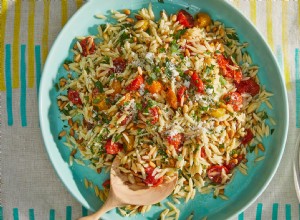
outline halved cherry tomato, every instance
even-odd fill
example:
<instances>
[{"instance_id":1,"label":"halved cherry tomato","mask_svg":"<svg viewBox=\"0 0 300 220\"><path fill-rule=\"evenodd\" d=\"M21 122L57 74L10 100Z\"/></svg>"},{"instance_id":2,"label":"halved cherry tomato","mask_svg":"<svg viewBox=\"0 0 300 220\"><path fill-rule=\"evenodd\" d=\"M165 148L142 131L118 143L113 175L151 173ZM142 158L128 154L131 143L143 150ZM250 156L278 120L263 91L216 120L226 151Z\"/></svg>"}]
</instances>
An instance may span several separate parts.
<instances>
[{"instance_id":1,"label":"halved cherry tomato","mask_svg":"<svg viewBox=\"0 0 300 220\"><path fill-rule=\"evenodd\" d=\"M113 65L114 67L112 69L114 73L121 73L125 71L127 64L126 60L124 58L120 57L116 58L113 61Z\"/></svg>"},{"instance_id":2,"label":"halved cherry tomato","mask_svg":"<svg viewBox=\"0 0 300 220\"><path fill-rule=\"evenodd\" d=\"M192 15L186 11L182 9L178 12L177 17L177 21L182 25L187 28L190 28L194 26L194 19Z\"/></svg>"},{"instance_id":3,"label":"halved cherry tomato","mask_svg":"<svg viewBox=\"0 0 300 220\"><path fill-rule=\"evenodd\" d=\"M232 106L235 111L239 111L242 105L243 101L243 99L241 95L239 94L241 93L236 92L232 92L227 94L223 97L223 101L224 100L226 104L228 104L232 105Z\"/></svg>"},{"instance_id":4,"label":"halved cherry tomato","mask_svg":"<svg viewBox=\"0 0 300 220\"><path fill-rule=\"evenodd\" d=\"M188 87L182 86L178 89L177 94L177 100L180 104L182 97L183 97L185 92L187 88Z\"/></svg>"},{"instance_id":5,"label":"halved cherry tomato","mask_svg":"<svg viewBox=\"0 0 300 220\"><path fill-rule=\"evenodd\" d=\"M68 98L73 104L77 105L77 104L81 105L82 103L81 98L80 100L79 92L76 91L72 89L69 89L68 92Z\"/></svg>"},{"instance_id":6,"label":"halved cherry tomato","mask_svg":"<svg viewBox=\"0 0 300 220\"><path fill-rule=\"evenodd\" d=\"M242 93L240 94L244 93L248 93L252 96L254 96L259 93L260 89L260 86L256 83L254 79L250 78L247 80L241 81L240 83L236 84L237 90L237 92Z\"/></svg>"},{"instance_id":7,"label":"halved cherry tomato","mask_svg":"<svg viewBox=\"0 0 300 220\"><path fill-rule=\"evenodd\" d=\"M94 39L92 37L88 37L84 39L79 42L82 48L82 55L85 56L90 55L88 54L93 54L95 51L95 46Z\"/></svg>"},{"instance_id":8,"label":"halved cherry tomato","mask_svg":"<svg viewBox=\"0 0 300 220\"><path fill-rule=\"evenodd\" d=\"M238 161L238 163L235 163L234 160L230 160L228 164L225 165L226 167L229 171L229 172L237 166L238 166L240 162L244 159L244 155L242 153L240 156L239 154L237 158L236 158Z\"/></svg>"},{"instance_id":9,"label":"halved cherry tomato","mask_svg":"<svg viewBox=\"0 0 300 220\"><path fill-rule=\"evenodd\" d=\"M140 87L144 82L144 80L142 76L140 75L138 75L126 88L126 90L131 91L135 91L139 89Z\"/></svg>"},{"instance_id":10,"label":"halved cherry tomato","mask_svg":"<svg viewBox=\"0 0 300 220\"><path fill-rule=\"evenodd\" d=\"M111 139L107 140L107 141L104 147L105 147L106 151L108 154L112 154L112 155L116 154L120 151L122 150L122 144L118 143L113 143Z\"/></svg>"},{"instance_id":11,"label":"halved cherry tomato","mask_svg":"<svg viewBox=\"0 0 300 220\"><path fill-rule=\"evenodd\" d=\"M217 56L217 61L221 72L224 77L232 78L236 83L239 83L241 81L242 77L242 73L239 67L238 66L233 64L231 60L226 58L225 58L222 54ZM232 65L234 66L239 68L237 70L233 70L228 66L230 65Z\"/></svg>"},{"instance_id":12,"label":"halved cherry tomato","mask_svg":"<svg viewBox=\"0 0 300 220\"><path fill-rule=\"evenodd\" d=\"M144 183L148 184L152 184L153 187L155 187L159 185L163 182L163 177L156 179L155 180L155 176L153 174L154 168L150 166L146 168L145 169L146 175L146 179L142 181L144 181Z\"/></svg>"},{"instance_id":13,"label":"halved cherry tomato","mask_svg":"<svg viewBox=\"0 0 300 220\"><path fill-rule=\"evenodd\" d=\"M159 119L158 108L159 107L152 107L154 108L150 108L149 111L152 116L151 124L153 124L153 125L157 123Z\"/></svg>"},{"instance_id":14,"label":"halved cherry tomato","mask_svg":"<svg viewBox=\"0 0 300 220\"><path fill-rule=\"evenodd\" d=\"M195 71L191 77L191 80L192 84L196 87L198 92L201 93L205 92L204 91L204 85L202 80L201 80L196 72Z\"/></svg>"},{"instance_id":15,"label":"halved cherry tomato","mask_svg":"<svg viewBox=\"0 0 300 220\"><path fill-rule=\"evenodd\" d=\"M222 175L222 170L224 170L227 175L229 172L229 170L225 167L227 166L215 165L214 165L210 167L207 172L208 178L214 182L215 183L216 183L220 184L222 182L222 178L221 173Z\"/></svg>"},{"instance_id":16,"label":"halved cherry tomato","mask_svg":"<svg viewBox=\"0 0 300 220\"><path fill-rule=\"evenodd\" d=\"M169 144L174 146L175 149L178 150L182 144L182 143L184 139L184 134L180 133L177 134L172 136L168 136L167 139Z\"/></svg>"},{"instance_id":17,"label":"halved cherry tomato","mask_svg":"<svg viewBox=\"0 0 300 220\"><path fill-rule=\"evenodd\" d=\"M250 129L246 129L246 134L243 138L242 140L242 144L246 145L247 144L252 140L254 136L251 130Z\"/></svg>"},{"instance_id":18,"label":"halved cherry tomato","mask_svg":"<svg viewBox=\"0 0 300 220\"><path fill-rule=\"evenodd\" d=\"M108 179L104 181L102 185L104 188L109 188L110 186L110 179Z\"/></svg>"}]
</instances>

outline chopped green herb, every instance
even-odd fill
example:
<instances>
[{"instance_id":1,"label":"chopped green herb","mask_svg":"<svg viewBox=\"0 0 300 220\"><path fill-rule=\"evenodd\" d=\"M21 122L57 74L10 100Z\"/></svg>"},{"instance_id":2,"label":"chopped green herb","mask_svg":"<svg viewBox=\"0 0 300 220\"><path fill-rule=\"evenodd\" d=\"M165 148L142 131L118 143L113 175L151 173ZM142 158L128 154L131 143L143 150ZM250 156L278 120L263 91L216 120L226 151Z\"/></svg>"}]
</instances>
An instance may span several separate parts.
<instances>
[{"instance_id":1,"label":"chopped green herb","mask_svg":"<svg viewBox=\"0 0 300 220\"><path fill-rule=\"evenodd\" d=\"M136 103L136 106L137 110L142 110L142 104L140 103Z\"/></svg>"},{"instance_id":2,"label":"chopped green herb","mask_svg":"<svg viewBox=\"0 0 300 220\"><path fill-rule=\"evenodd\" d=\"M103 61L103 63L108 64L110 63L110 57L108 56L104 56Z\"/></svg>"},{"instance_id":3,"label":"chopped green herb","mask_svg":"<svg viewBox=\"0 0 300 220\"><path fill-rule=\"evenodd\" d=\"M153 83L153 79L151 77L147 77L146 80L147 84L150 85Z\"/></svg>"},{"instance_id":4,"label":"chopped green herb","mask_svg":"<svg viewBox=\"0 0 300 220\"><path fill-rule=\"evenodd\" d=\"M98 81L94 83L95 87L99 90L100 93L103 93L104 92L102 83L99 81Z\"/></svg>"},{"instance_id":5,"label":"chopped green herb","mask_svg":"<svg viewBox=\"0 0 300 220\"><path fill-rule=\"evenodd\" d=\"M85 102L89 102L89 96L84 96L84 99L87 101Z\"/></svg>"},{"instance_id":6,"label":"chopped green herb","mask_svg":"<svg viewBox=\"0 0 300 220\"><path fill-rule=\"evenodd\" d=\"M187 30L188 29L183 29L178 31L174 34L173 35L174 39L176 39L176 40L180 39L180 38Z\"/></svg>"},{"instance_id":7,"label":"chopped green herb","mask_svg":"<svg viewBox=\"0 0 300 220\"><path fill-rule=\"evenodd\" d=\"M236 33L231 33L233 34L227 34L227 37L230 39L239 41L239 39Z\"/></svg>"},{"instance_id":8,"label":"chopped green herb","mask_svg":"<svg viewBox=\"0 0 300 220\"><path fill-rule=\"evenodd\" d=\"M99 99L93 99L93 104L97 104L101 102L101 100Z\"/></svg>"},{"instance_id":9,"label":"chopped green herb","mask_svg":"<svg viewBox=\"0 0 300 220\"><path fill-rule=\"evenodd\" d=\"M103 31L107 28L107 25L105 24L101 24L100 26Z\"/></svg>"},{"instance_id":10,"label":"chopped green herb","mask_svg":"<svg viewBox=\"0 0 300 220\"><path fill-rule=\"evenodd\" d=\"M227 83L226 79L222 76L220 76L219 81L221 84L222 85L226 85Z\"/></svg>"},{"instance_id":11,"label":"chopped green herb","mask_svg":"<svg viewBox=\"0 0 300 220\"><path fill-rule=\"evenodd\" d=\"M131 36L124 31L119 38L118 42L122 45L124 45L125 41L129 39L130 37Z\"/></svg>"},{"instance_id":12,"label":"chopped green herb","mask_svg":"<svg viewBox=\"0 0 300 220\"><path fill-rule=\"evenodd\" d=\"M268 112L263 111L261 118L263 120L270 118L269 117L267 113Z\"/></svg>"},{"instance_id":13,"label":"chopped green herb","mask_svg":"<svg viewBox=\"0 0 300 220\"><path fill-rule=\"evenodd\" d=\"M165 53L166 52L165 48L160 48L158 49L159 53Z\"/></svg>"},{"instance_id":14,"label":"chopped green herb","mask_svg":"<svg viewBox=\"0 0 300 220\"><path fill-rule=\"evenodd\" d=\"M271 132L271 135L274 133L275 129L271 129L270 134Z\"/></svg>"},{"instance_id":15,"label":"chopped green herb","mask_svg":"<svg viewBox=\"0 0 300 220\"><path fill-rule=\"evenodd\" d=\"M252 146L248 146L249 152L252 153L255 149L256 146L254 145Z\"/></svg>"}]
</instances>

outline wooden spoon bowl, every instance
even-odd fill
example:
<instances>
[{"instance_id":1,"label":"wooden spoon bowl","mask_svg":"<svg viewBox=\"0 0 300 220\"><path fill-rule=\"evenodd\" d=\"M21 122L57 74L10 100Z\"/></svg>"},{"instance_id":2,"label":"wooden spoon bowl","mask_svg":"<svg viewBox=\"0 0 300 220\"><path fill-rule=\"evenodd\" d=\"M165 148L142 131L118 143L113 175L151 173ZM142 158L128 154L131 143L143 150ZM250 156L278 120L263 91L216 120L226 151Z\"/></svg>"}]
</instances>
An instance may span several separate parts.
<instances>
[{"instance_id":1,"label":"wooden spoon bowl","mask_svg":"<svg viewBox=\"0 0 300 220\"><path fill-rule=\"evenodd\" d=\"M103 214L112 209L116 207L121 207L127 205L149 205L157 203L164 199L172 193L176 184L179 175L175 175L170 181L165 181L158 186L154 187L140 186L132 184L126 184L127 180L127 176L120 172L119 167L120 163L120 159L116 156L112 164L110 175L110 191L107 199L103 206L96 212L90 215L85 217L79 218L79 220L98 220Z\"/></svg>"}]
</instances>

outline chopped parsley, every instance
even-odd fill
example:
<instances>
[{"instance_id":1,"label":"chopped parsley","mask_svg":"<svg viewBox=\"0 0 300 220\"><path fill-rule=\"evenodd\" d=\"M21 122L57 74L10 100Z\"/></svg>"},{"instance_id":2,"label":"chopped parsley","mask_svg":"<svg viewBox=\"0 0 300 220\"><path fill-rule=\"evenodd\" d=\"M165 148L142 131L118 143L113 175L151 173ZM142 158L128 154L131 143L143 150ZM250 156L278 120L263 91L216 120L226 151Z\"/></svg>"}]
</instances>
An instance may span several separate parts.
<instances>
[{"instance_id":1,"label":"chopped parsley","mask_svg":"<svg viewBox=\"0 0 300 220\"><path fill-rule=\"evenodd\" d=\"M99 90L100 93L103 93L104 92L103 88L103 84L99 81L98 81L94 83L95 87Z\"/></svg>"}]
</instances>

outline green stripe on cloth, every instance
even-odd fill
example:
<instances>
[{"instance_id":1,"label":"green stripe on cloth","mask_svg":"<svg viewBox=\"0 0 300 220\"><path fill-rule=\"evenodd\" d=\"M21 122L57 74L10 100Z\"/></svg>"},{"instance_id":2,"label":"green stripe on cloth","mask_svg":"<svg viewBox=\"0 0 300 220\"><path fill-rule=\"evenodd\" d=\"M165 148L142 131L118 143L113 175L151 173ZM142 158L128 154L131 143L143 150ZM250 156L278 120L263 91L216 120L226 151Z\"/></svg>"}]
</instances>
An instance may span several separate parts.
<instances>
[{"instance_id":1,"label":"green stripe on cloth","mask_svg":"<svg viewBox=\"0 0 300 220\"><path fill-rule=\"evenodd\" d=\"M19 217L18 208L14 208L13 211L13 219L15 220L19 220Z\"/></svg>"},{"instance_id":2,"label":"green stripe on cloth","mask_svg":"<svg viewBox=\"0 0 300 220\"><path fill-rule=\"evenodd\" d=\"M34 209L29 209L29 220L35 220L34 213Z\"/></svg>"},{"instance_id":3,"label":"green stripe on cloth","mask_svg":"<svg viewBox=\"0 0 300 220\"><path fill-rule=\"evenodd\" d=\"M263 204L262 203L258 203L256 211L256 220L261 220L262 218L262 212Z\"/></svg>"},{"instance_id":4,"label":"green stripe on cloth","mask_svg":"<svg viewBox=\"0 0 300 220\"><path fill-rule=\"evenodd\" d=\"M290 204L286 204L285 206L285 210L286 220L291 220L292 219L291 216L291 205Z\"/></svg>"},{"instance_id":5,"label":"green stripe on cloth","mask_svg":"<svg viewBox=\"0 0 300 220\"><path fill-rule=\"evenodd\" d=\"M51 209L49 215L49 220L55 220L55 210L53 209Z\"/></svg>"},{"instance_id":6,"label":"green stripe on cloth","mask_svg":"<svg viewBox=\"0 0 300 220\"><path fill-rule=\"evenodd\" d=\"M272 209L272 220L277 220L278 218L278 203L274 203Z\"/></svg>"},{"instance_id":7,"label":"green stripe on cloth","mask_svg":"<svg viewBox=\"0 0 300 220\"><path fill-rule=\"evenodd\" d=\"M11 46L10 44L6 44L5 47L5 55L6 53L5 60L5 69L6 87L6 102L7 118L7 122L9 126L12 126L13 124L13 118L12 101L13 103L12 96L12 88L11 69Z\"/></svg>"},{"instance_id":8,"label":"green stripe on cloth","mask_svg":"<svg viewBox=\"0 0 300 220\"><path fill-rule=\"evenodd\" d=\"M67 206L66 209L66 220L72 220L72 207L71 206Z\"/></svg>"},{"instance_id":9,"label":"green stripe on cloth","mask_svg":"<svg viewBox=\"0 0 300 220\"><path fill-rule=\"evenodd\" d=\"M244 220L244 212L243 212L238 215L238 220Z\"/></svg>"},{"instance_id":10,"label":"green stripe on cloth","mask_svg":"<svg viewBox=\"0 0 300 220\"><path fill-rule=\"evenodd\" d=\"M20 63L21 69L20 67L21 77L21 83L20 81L21 86L20 103L20 107L21 123L22 127L26 127L27 125L27 121L26 102L26 54L25 56L26 50L26 45L21 45L21 59Z\"/></svg>"},{"instance_id":11,"label":"green stripe on cloth","mask_svg":"<svg viewBox=\"0 0 300 220\"><path fill-rule=\"evenodd\" d=\"M4 219L3 212L3 208L0 204L0 220L3 220Z\"/></svg>"},{"instance_id":12,"label":"green stripe on cloth","mask_svg":"<svg viewBox=\"0 0 300 220\"><path fill-rule=\"evenodd\" d=\"M41 49L40 45L36 45L35 48L35 55L36 71L36 86L37 94L39 94L40 79L41 75Z\"/></svg>"},{"instance_id":13,"label":"green stripe on cloth","mask_svg":"<svg viewBox=\"0 0 300 220\"><path fill-rule=\"evenodd\" d=\"M88 215L88 211L83 205L82 207L82 216L87 216Z\"/></svg>"}]
</instances>

